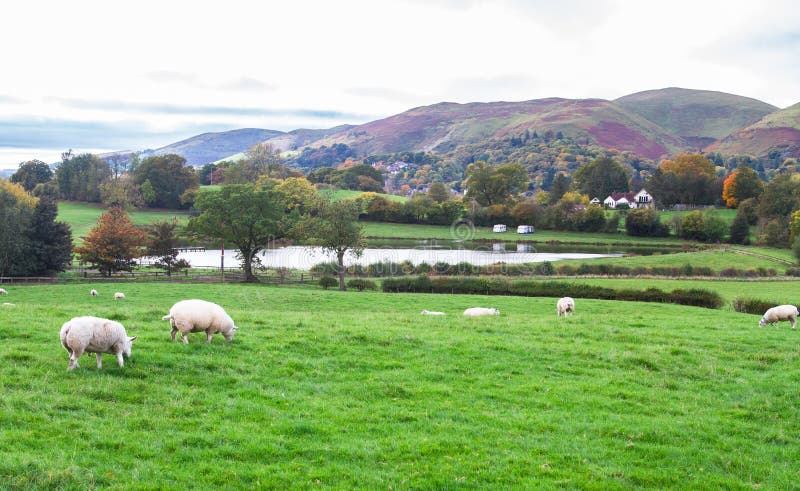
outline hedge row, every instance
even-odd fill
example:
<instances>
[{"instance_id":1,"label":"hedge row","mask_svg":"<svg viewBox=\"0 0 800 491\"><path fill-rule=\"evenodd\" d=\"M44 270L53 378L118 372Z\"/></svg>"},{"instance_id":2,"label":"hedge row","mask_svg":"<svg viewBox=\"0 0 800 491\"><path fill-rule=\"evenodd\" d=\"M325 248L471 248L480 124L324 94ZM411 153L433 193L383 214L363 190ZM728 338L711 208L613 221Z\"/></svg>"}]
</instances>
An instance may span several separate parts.
<instances>
[{"instance_id":1,"label":"hedge row","mask_svg":"<svg viewBox=\"0 0 800 491\"><path fill-rule=\"evenodd\" d=\"M744 313L762 315L768 309L780 304L779 303L766 301L758 299L743 297L736 297L732 302L732 306L735 311Z\"/></svg>"},{"instance_id":2,"label":"hedge row","mask_svg":"<svg viewBox=\"0 0 800 491\"><path fill-rule=\"evenodd\" d=\"M508 264L502 263L483 266L477 266L466 262L451 264L441 262L433 265L422 263L416 265L406 261L400 263L392 262L373 263L366 266L356 265L347 268L349 276L383 277L412 276L427 274L435 274L445 276L570 276L593 275L616 276L651 276L684 277L698 276L709 277L770 277L778 275L776 270L764 268L748 269L726 268L716 273L711 267L686 265L679 267L634 267L605 264L560 264L556 266L549 262L520 264ZM310 269L315 274L334 276L338 274L338 265L334 262L317 264Z\"/></svg>"},{"instance_id":3,"label":"hedge row","mask_svg":"<svg viewBox=\"0 0 800 491\"><path fill-rule=\"evenodd\" d=\"M511 281L501 278L474 277L470 278L417 276L409 277L390 278L383 280L382 288L384 292L398 292L505 295L548 297L559 297L568 296L580 298L671 303L709 308L720 308L723 304L723 300L716 292L700 289L678 289L668 292L653 287L645 290L623 289L615 289L586 284L531 280Z\"/></svg>"}]
</instances>

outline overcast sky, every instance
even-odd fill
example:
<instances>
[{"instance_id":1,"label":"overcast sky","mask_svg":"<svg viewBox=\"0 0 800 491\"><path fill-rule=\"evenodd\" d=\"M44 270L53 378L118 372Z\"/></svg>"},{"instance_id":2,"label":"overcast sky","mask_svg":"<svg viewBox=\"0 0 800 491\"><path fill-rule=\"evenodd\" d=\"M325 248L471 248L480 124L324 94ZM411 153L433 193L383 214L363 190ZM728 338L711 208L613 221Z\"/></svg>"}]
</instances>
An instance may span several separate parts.
<instances>
[{"instance_id":1,"label":"overcast sky","mask_svg":"<svg viewBox=\"0 0 800 491\"><path fill-rule=\"evenodd\" d=\"M672 86L716 90L756 98L782 108L800 102L800 9L793 1L501 0L169 1L62 1L11 0L4 4L0 27L0 168L10 168L31 157L54 162L62 150L91 151L156 148L203 132L252 127L281 130L329 127L344 123L357 124L389 116L417 106L446 101L460 102L534 99L548 97L612 99L635 92Z\"/></svg>"}]
</instances>

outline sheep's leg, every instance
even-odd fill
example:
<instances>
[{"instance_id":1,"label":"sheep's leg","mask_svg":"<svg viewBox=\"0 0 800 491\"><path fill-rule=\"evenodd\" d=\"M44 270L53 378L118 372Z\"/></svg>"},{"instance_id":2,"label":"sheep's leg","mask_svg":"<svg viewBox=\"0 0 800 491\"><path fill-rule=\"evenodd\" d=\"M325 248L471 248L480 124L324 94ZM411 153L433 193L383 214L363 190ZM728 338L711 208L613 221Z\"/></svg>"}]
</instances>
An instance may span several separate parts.
<instances>
[{"instance_id":1,"label":"sheep's leg","mask_svg":"<svg viewBox=\"0 0 800 491\"><path fill-rule=\"evenodd\" d=\"M213 335L213 332L209 329L210 330L206 330L207 342L207 343L211 343Z\"/></svg>"},{"instance_id":2,"label":"sheep's leg","mask_svg":"<svg viewBox=\"0 0 800 491\"><path fill-rule=\"evenodd\" d=\"M170 333L172 341L174 342L176 339L176 333L178 332L178 328L177 327L173 325Z\"/></svg>"},{"instance_id":3,"label":"sheep's leg","mask_svg":"<svg viewBox=\"0 0 800 491\"><path fill-rule=\"evenodd\" d=\"M102 368L102 354L100 353L96 353L97 364L97 368L100 369Z\"/></svg>"},{"instance_id":4,"label":"sheep's leg","mask_svg":"<svg viewBox=\"0 0 800 491\"><path fill-rule=\"evenodd\" d=\"M184 344L188 344L188 340L187 333L185 332L181 332L181 338Z\"/></svg>"},{"instance_id":5,"label":"sheep's leg","mask_svg":"<svg viewBox=\"0 0 800 491\"><path fill-rule=\"evenodd\" d=\"M124 365L123 354L120 350L120 352L116 353L117 363L118 361L118 365L121 369Z\"/></svg>"},{"instance_id":6,"label":"sheep's leg","mask_svg":"<svg viewBox=\"0 0 800 491\"><path fill-rule=\"evenodd\" d=\"M70 352L70 361L68 367L68 371L70 371L76 368L80 368L77 360L79 359L82 354L82 350L74 350Z\"/></svg>"},{"instance_id":7,"label":"sheep's leg","mask_svg":"<svg viewBox=\"0 0 800 491\"><path fill-rule=\"evenodd\" d=\"M793 329L797 328L796 327L796 318L792 319L790 319L791 327Z\"/></svg>"}]
</instances>

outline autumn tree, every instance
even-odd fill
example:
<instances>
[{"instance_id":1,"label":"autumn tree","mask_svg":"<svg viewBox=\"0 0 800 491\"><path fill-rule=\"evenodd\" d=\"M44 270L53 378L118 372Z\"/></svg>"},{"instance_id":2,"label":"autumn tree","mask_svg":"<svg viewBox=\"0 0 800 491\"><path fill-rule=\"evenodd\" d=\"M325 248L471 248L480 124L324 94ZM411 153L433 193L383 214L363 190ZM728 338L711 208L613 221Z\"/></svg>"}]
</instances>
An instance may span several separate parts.
<instances>
[{"instance_id":1,"label":"autumn tree","mask_svg":"<svg viewBox=\"0 0 800 491\"><path fill-rule=\"evenodd\" d=\"M154 223L146 227L146 231L148 235L145 254L155 259L155 267L162 269L170 276L172 272L188 268L190 265L186 260L177 258L178 254L179 237L177 233L178 225L176 221L163 220Z\"/></svg>"},{"instance_id":2,"label":"autumn tree","mask_svg":"<svg viewBox=\"0 0 800 491\"><path fill-rule=\"evenodd\" d=\"M141 187L142 196L146 204L151 207L175 209L184 208L185 204L181 202L181 197L187 190L197 188L199 184L199 178L193 167L185 165L187 159L175 154L170 154L161 156L155 156L145 159L138 165L133 173L133 182Z\"/></svg>"},{"instance_id":3,"label":"autumn tree","mask_svg":"<svg viewBox=\"0 0 800 491\"><path fill-rule=\"evenodd\" d=\"M441 203L446 201L450 198L450 194L446 186L441 182L437 181L430 184L429 188L427 193L430 198L437 203Z\"/></svg>"},{"instance_id":4,"label":"autumn tree","mask_svg":"<svg viewBox=\"0 0 800 491\"><path fill-rule=\"evenodd\" d=\"M712 204L720 198L722 191L722 179L717 179L714 165L705 156L698 154L681 154L670 160L664 160L654 172L646 184L661 206L668 206L678 203L694 205L705 204Z\"/></svg>"},{"instance_id":5,"label":"autumn tree","mask_svg":"<svg viewBox=\"0 0 800 491\"><path fill-rule=\"evenodd\" d=\"M79 255L80 260L91 265L107 276L116 271L131 271L135 264L135 259L141 256L146 242L147 234L135 226L128 215L122 208L112 207L101 215L96 226L89 231L88 235L84 238L83 245L75 248L75 252Z\"/></svg>"},{"instance_id":6,"label":"autumn tree","mask_svg":"<svg viewBox=\"0 0 800 491\"><path fill-rule=\"evenodd\" d=\"M306 178L288 177L277 184L274 188L285 196L288 210L297 210L301 213L306 213L315 206L320 197L315 187Z\"/></svg>"},{"instance_id":7,"label":"autumn tree","mask_svg":"<svg viewBox=\"0 0 800 491\"><path fill-rule=\"evenodd\" d=\"M19 164L18 170L10 176L10 181L22 185L25 190L30 192L35 188L37 184L49 182L53 179L54 173L47 164L39 160L34 159Z\"/></svg>"},{"instance_id":8,"label":"autumn tree","mask_svg":"<svg viewBox=\"0 0 800 491\"><path fill-rule=\"evenodd\" d=\"M727 207L732 208L738 207L739 203L744 200L750 198L757 198L763 192L763 184L756 171L747 166L740 166L725 179L723 185L722 197Z\"/></svg>"},{"instance_id":9,"label":"autumn tree","mask_svg":"<svg viewBox=\"0 0 800 491\"><path fill-rule=\"evenodd\" d=\"M224 175L226 184L236 184L255 183L260 177L264 176L277 179L283 179L289 176L289 170L285 165L280 155L280 151L268 143L261 142L254 145L246 150L242 159L238 161L230 163L227 168Z\"/></svg>"},{"instance_id":10,"label":"autumn tree","mask_svg":"<svg viewBox=\"0 0 800 491\"><path fill-rule=\"evenodd\" d=\"M140 207L144 205L144 201L140 187L134 181L133 177L129 174L122 174L107 181L100 185L100 197L103 204L107 207L120 207L128 210ZM154 192L148 196L154 198Z\"/></svg>"},{"instance_id":11,"label":"autumn tree","mask_svg":"<svg viewBox=\"0 0 800 491\"><path fill-rule=\"evenodd\" d=\"M362 227L358 222L359 207L357 203L347 200L340 200L331 202L320 202L316 212L302 222L299 228L301 235L309 239L324 250L335 254L338 266L339 289L344 292L346 270L344 266L344 257L348 253L356 257L360 256L366 246L366 238Z\"/></svg>"},{"instance_id":12,"label":"autumn tree","mask_svg":"<svg viewBox=\"0 0 800 491\"><path fill-rule=\"evenodd\" d=\"M273 241L287 236L296 220L296 214L286 214L286 201L283 194L272 188L250 184L224 185L217 189L203 189L198 192L194 205L200 212L199 216L191 218L187 227L188 231L198 237L221 240L236 247L241 260L246 281L258 281L253 272L253 266L259 253Z\"/></svg>"},{"instance_id":13,"label":"autumn tree","mask_svg":"<svg viewBox=\"0 0 800 491\"><path fill-rule=\"evenodd\" d=\"M628 174L624 167L614 160L607 157L601 157L581 167L574 173L573 178L578 190L583 194L597 197L601 200L615 192L627 192L629 189L629 179Z\"/></svg>"},{"instance_id":14,"label":"autumn tree","mask_svg":"<svg viewBox=\"0 0 800 491\"><path fill-rule=\"evenodd\" d=\"M28 274L31 264L31 259L27 252L28 243L26 239L26 232L30 224L36 201L27 193L21 185L10 182L4 179L0 179L0 276L24 276Z\"/></svg>"}]
</instances>

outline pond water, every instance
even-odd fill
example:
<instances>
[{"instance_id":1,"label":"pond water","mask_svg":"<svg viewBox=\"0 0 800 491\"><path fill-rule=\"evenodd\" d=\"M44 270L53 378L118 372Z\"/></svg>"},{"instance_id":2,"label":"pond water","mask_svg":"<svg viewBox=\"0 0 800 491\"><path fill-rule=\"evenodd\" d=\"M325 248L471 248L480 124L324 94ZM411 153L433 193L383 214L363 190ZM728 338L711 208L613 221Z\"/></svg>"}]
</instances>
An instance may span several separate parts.
<instances>
[{"instance_id":1,"label":"pond water","mask_svg":"<svg viewBox=\"0 0 800 491\"><path fill-rule=\"evenodd\" d=\"M621 252L541 252L531 244L518 243L510 247L505 243L485 243L478 246L472 245L468 248L462 244L460 248L450 245L424 243L413 247L367 247L360 258L356 258L349 254L345 256L345 265L357 264L364 265L383 262L398 262L408 261L414 265L425 263L432 265L438 262L453 264L465 262L476 266L503 263L513 264L609 257L620 257L625 254ZM306 246L289 246L265 250L258 256L264 266L270 268L283 268L307 270L317 264L336 260L335 255L322 251L320 247ZM219 268L221 263L221 251L217 249L181 253L178 257L186 260L195 268ZM226 268L240 266L235 250L225 249L224 264Z\"/></svg>"}]
</instances>

